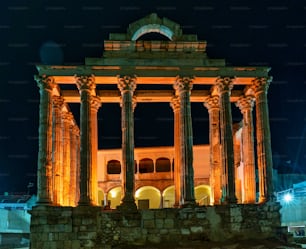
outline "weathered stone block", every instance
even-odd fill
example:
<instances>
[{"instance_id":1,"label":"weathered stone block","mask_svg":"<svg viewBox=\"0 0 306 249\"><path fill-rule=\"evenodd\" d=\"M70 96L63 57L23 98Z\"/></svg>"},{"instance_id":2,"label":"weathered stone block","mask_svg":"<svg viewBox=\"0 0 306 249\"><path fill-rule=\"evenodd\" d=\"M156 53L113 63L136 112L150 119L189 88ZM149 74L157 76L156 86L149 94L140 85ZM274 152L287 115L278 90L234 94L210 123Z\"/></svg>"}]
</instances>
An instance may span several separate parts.
<instances>
[{"instance_id":1,"label":"weathered stone block","mask_svg":"<svg viewBox=\"0 0 306 249\"><path fill-rule=\"evenodd\" d=\"M142 219L145 220L150 219L154 219L154 212L153 212L150 210L143 210L142 213Z\"/></svg>"},{"instance_id":2,"label":"weathered stone block","mask_svg":"<svg viewBox=\"0 0 306 249\"><path fill-rule=\"evenodd\" d=\"M155 214L155 218L158 219L163 219L167 217L167 211L165 210L156 210Z\"/></svg>"},{"instance_id":3,"label":"weathered stone block","mask_svg":"<svg viewBox=\"0 0 306 249\"><path fill-rule=\"evenodd\" d=\"M155 243L157 244L161 242L161 238L159 234L149 234L147 238L147 240L151 243Z\"/></svg>"},{"instance_id":4,"label":"weathered stone block","mask_svg":"<svg viewBox=\"0 0 306 249\"><path fill-rule=\"evenodd\" d=\"M161 235L164 235L169 233L169 230L167 229L160 229L160 231L159 231Z\"/></svg>"},{"instance_id":5,"label":"weathered stone block","mask_svg":"<svg viewBox=\"0 0 306 249\"><path fill-rule=\"evenodd\" d=\"M78 238L82 240L86 239L88 240L95 239L97 234L96 232L79 232L78 234Z\"/></svg>"},{"instance_id":6,"label":"weathered stone block","mask_svg":"<svg viewBox=\"0 0 306 249\"><path fill-rule=\"evenodd\" d=\"M173 228L174 226L174 220L169 218L168 218L164 220L164 228Z\"/></svg>"},{"instance_id":7,"label":"weathered stone block","mask_svg":"<svg viewBox=\"0 0 306 249\"><path fill-rule=\"evenodd\" d=\"M198 226L191 226L190 229L191 233L202 233L204 229L202 228L204 227Z\"/></svg>"},{"instance_id":8,"label":"weathered stone block","mask_svg":"<svg viewBox=\"0 0 306 249\"><path fill-rule=\"evenodd\" d=\"M180 231L181 229L181 234L184 235L190 235L190 230L186 228L181 228Z\"/></svg>"},{"instance_id":9,"label":"weathered stone block","mask_svg":"<svg viewBox=\"0 0 306 249\"><path fill-rule=\"evenodd\" d=\"M150 219L152 220L144 220L143 223L143 227L146 228L155 228L155 223L154 219Z\"/></svg>"},{"instance_id":10,"label":"weathered stone block","mask_svg":"<svg viewBox=\"0 0 306 249\"><path fill-rule=\"evenodd\" d=\"M88 225L93 224L93 219L91 218L83 218L81 222L82 225Z\"/></svg>"},{"instance_id":11,"label":"weathered stone block","mask_svg":"<svg viewBox=\"0 0 306 249\"><path fill-rule=\"evenodd\" d=\"M58 233L49 233L48 236L48 240L51 241L58 240Z\"/></svg>"},{"instance_id":12,"label":"weathered stone block","mask_svg":"<svg viewBox=\"0 0 306 249\"><path fill-rule=\"evenodd\" d=\"M164 224L164 220L162 219L155 219L155 227L161 229L159 228L163 228Z\"/></svg>"},{"instance_id":13,"label":"weathered stone block","mask_svg":"<svg viewBox=\"0 0 306 249\"><path fill-rule=\"evenodd\" d=\"M199 219L205 219L206 217L206 212L197 212L196 214L196 218Z\"/></svg>"}]
</instances>

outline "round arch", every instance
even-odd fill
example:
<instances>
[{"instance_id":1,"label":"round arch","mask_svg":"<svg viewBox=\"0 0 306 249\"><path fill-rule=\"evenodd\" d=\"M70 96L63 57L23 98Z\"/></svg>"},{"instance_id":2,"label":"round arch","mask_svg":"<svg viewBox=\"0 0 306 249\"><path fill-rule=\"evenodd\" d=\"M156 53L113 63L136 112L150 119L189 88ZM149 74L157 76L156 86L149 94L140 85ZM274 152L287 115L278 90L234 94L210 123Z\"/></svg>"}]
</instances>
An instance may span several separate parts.
<instances>
[{"instance_id":1,"label":"round arch","mask_svg":"<svg viewBox=\"0 0 306 249\"><path fill-rule=\"evenodd\" d=\"M127 32L129 36L130 40L135 41L145 34L155 32L155 33L159 33L165 36L170 40L174 40L182 35L182 30L180 27L180 25L166 18L162 18L158 17L156 13L153 13L129 25Z\"/></svg>"},{"instance_id":2,"label":"round arch","mask_svg":"<svg viewBox=\"0 0 306 249\"><path fill-rule=\"evenodd\" d=\"M135 195L135 197L136 203L139 209L155 209L160 208L161 196L160 191L156 188L152 186L143 186L136 190Z\"/></svg>"},{"instance_id":3,"label":"round arch","mask_svg":"<svg viewBox=\"0 0 306 249\"><path fill-rule=\"evenodd\" d=\"M107 194L107 200L109 204L111 209L116 209L116 207L120 205L121 201L122 193L122 188L120 185L109 190L109 192Z\"/></svg>"},{"instance_id":4,"label":"round arch","mask_svg":"<svg viewBox=\"0 0 306 249\"><path fill-rule=\"evenodd\" d=\"M206 185L200 185L195 187L195 198L197 203L201 206L205 205L209 205L210 203L210 196L211 190L210 186Z\"/></svg>"},{"instance_id":5,"label":"round arch","mask_svg":"<svg viewBox=\"0 0 306 249\"><path fill-rule=\"evenodd\" d=\"M170 208L174 206L175 200L175 189L174 185L171 185L164 189L163 194L162 192L163 200L163 207L166 208Z\"/></svg>"}]
</instances>

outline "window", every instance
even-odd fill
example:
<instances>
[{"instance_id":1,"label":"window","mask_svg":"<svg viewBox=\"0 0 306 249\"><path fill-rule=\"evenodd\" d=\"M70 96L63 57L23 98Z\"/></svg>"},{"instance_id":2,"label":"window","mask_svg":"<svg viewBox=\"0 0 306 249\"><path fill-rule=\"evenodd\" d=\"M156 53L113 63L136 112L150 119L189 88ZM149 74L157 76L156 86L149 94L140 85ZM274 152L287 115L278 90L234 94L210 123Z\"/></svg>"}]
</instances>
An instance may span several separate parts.
<instances>
[{"instance_id":1,"label":"window","mask_svg":"<svg viewBox=\"0 0 306 249\"><path fill-rule=\"evenodd\" d=\"M108 160L107 167L107 174L120 174L121 172L121 165L120 161L116 160L110 160L109 162Z\"/></svg>"},{"instance_id":2,"label":"window","mask_svg":"<svg viewBox=\"0 0 306 249\"><path fill-rule=\"evenodd\" d=\"M147 173L154 172L154 164L152 159L148 158L144 158L139 161L139 173Z\"/></svg>"},{"instance_id":3,"label":"window","mask_svg":"<svg viewBox=\"0 0 306 249\"><path fill-rule=\"evenodd\" d=\"M169 159L167 158L158 158L156 161L156 172L170 172L171 167L171 163Z\"/></svg>"}]
</instances>

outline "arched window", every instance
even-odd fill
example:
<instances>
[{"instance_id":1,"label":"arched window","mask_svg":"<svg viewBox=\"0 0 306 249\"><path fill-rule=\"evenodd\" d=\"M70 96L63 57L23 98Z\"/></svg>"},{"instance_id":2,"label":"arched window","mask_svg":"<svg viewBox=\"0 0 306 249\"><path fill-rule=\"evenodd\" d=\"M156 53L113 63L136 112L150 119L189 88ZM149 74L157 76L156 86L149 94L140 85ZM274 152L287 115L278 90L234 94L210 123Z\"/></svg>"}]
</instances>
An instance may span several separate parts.
<instances>
[{"instance_id":1,"label":"arched window","mask_svg":"<svg viewBox=\"0 0 306 249\"><path fill-rule=\"evenodd\" d=\"M149 173L154 171L154 164L152 159L148 158L144 158L139 161L139 173Z\"/></svg>"},{"instance_id":2,"label":"arched window","mask_svg":"<svg viewBox=\"0 0 306 249\"><path fill-rule=\"evenodd\" d=\"M167 158L158 158L156 161L156 172L170 172L171 167L171 163L169 159Z\"/></svg>"},{"instance_id":3,"label":"arched window","mask_svg":"<svg viewBox=\"0 0 306 249\"><path fill-rule=\"evenodd\" d=\"M107 174L120 174L121 172L121 165L120 161L116 160L110 160L109 162L108 160L107 167Z\"/></svg>"}]
</instances>

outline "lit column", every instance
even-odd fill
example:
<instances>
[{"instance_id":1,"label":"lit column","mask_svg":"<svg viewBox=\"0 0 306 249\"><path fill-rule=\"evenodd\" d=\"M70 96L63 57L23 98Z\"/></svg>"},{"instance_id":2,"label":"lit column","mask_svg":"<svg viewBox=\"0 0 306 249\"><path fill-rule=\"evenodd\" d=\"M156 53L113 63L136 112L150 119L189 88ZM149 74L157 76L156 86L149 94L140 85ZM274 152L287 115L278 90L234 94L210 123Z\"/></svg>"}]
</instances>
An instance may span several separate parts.
<instances>
[{"instance_id":1,"label":"lit column","mask_svg":"<svg viewBox=\"0 0 306 249\"><path fill-rule=\"evenodd\" d=\"M97 163L98 143L98 125L97 112L101 105L99 97L95 96L91 96L91 116L92 124L91 122L92 138L92 161L91 178L90 176L91 184L91 198L94 204L96 205L100 205L98 202L98 191L97 170Z\"/></svg>"},{"instance_id":2,"label":"lit column","mask_svg":"<svg viewBox=\"0 0 306 249\"><path fill-rule=\"evenodd\" d=\"M62 121L62 110L64 102L63 98L60 96L54 96L52 97L53 103L53 115L52 113L53 118L52 135L52 154L53 176L53 204L57 205L61 205L62 204L62 200L61 199L63 186L62 185L62 131L62 126L61 128Z\"/></svg>"},{"instance_id":3,"label":"lit column","mask_svg":"<svg viewBox=\"0 0 306 249\"><path fill-rule=\"evenodd\" d=\"M92 128L91 111L91 96L93 94L95 87L95 79L93 75L91 76L75 76L77 85L80 93L81 102L80 111L80 197L78 205L91 205L92 201L90 198L90 182L92 159L92 133L91 126Z\"/></svg>"},{"instance_id":4,"label":"lit column","mask_svg":"<svg viewBox=\"0 0 306 249\"><path fill-rule=\"evenodd\" d=\"M63 182L63 193L62 191L63 200L62 204L65 206L69 206L70 195L70 186L71 188L70 181L70 157L71 159L70 150L70 138L71 140L70 133L70 128L72 123L73 117L72 113L68 112L64 112L62 116L62 135L63 155L63 176L62 174Z\"/></svg>"},{"instance_id":5,"label":"lit column","mask_svg":"<svg viewBox=\"0 0 306 249\"><path fill-rule=\"evenodd\" d=\"M259 202L274 200L273 193L273 185L272 172L273 168L272 161L271 142L270 133L269 116L267 94L268 89L272 78L257 78L252 81L252 87L254 91L255 95L256 107L256 124L257 146L258 163L259 181L259 190L260 194L259 198Z\"/></svg>"},{"instance_id":6,"label":"lit column","mask_svg":"<svg viewBox=\"0 0 306 249\"><path fill-rule=\"evenodd\" d=\"M129 76L124 76L122 77L118 76L118 87L121 93L121 117L122 139L122 162L123 190L124 194L121 205L121 210L132 211L138 208L135 203L134 194L135 187L134 172L135 172L134 167L134 124L133 105L136 103L133 103L133 95L136 88L136 78Z\"/></svg>"},{"instance_id":7,"label":"lit column","mask_svg":"<svg viewBox=\"0 0 306 249\"><path fill-rule=\"evenodd\" d=\"M221 139L222 150L223 176L223 191L222 189L223 194L222 201L229 204L232 203L237 203L237 199L235 195L235 183L234 152L233 145L232 122L232 117L230 100L230 96L231 90L233 86L233 79L228 77L223 78L219 77L216 81L216 85L218 89L220 101L220 117Z\"/></svg>"},{"instance_id":8,"label":"lit column","mask_svg":"<svg viewBox=\"0 0 306 249\"><path fill-rule=\"evenodd\" d=\"M71 134L70 146L71 150L70 157L70 170L71 168L70 175L70 182L71 180L70 189L70 198L69 205L72 206L76 206L77 202L77 190L79 185L78 184L78 171L77 167L78 155L78 147L79 141L78 143L79 137L79 129L75 123L71 128L70 132Z\"/></svg>"},{"instance_id":9,"label":"lit column","mask_svg":"<svg viewBox=\"0 0 306 249\"><path fill-rule=\"evenodd\" d=\"M37 181L37 203L40 205L49 205L51 202L51 196L50 189L52 182L52 118L52 91L55 85L54 79L45 75L41 76L36 75L35 78L36 81L40 90L39 122L39 147L38 158Z\"/></svg>"},{"instance_id":10,"label":"lit column","mask_svg":"<svg viewBox=\"0 0 306 249\"><path fill-rule=\"evenodd\" d=\"M182 195L183 191L182 187L183 177L182 170L180 162L180 108L179 97L175 96L170 104L173 110L174 114L174 172L174 176L175 196L175 200L174 207L179 207L182 203Z\"/></svg>"},{"instance_id":11,"label":"lit column","mask_svg":"<svg viewBox=\"0 0 306 249\"><path fill-rule=\"evenodd\" d=\"M256 203L256 194L255 167L254 144L254 140L253 135L254 133L253 128L253 124L252 111L254 104L254 100L253 96L248 95L239 99L236 104L240 109L243 115L242 139L242 152L243 158L244 180L243 184L244 194L244 203Z\"/></svg>"},{"instance_id":12,"label":"lit column","mask_svg":"<svg viewBox=\"0 0 306 249\"><path fill-rule=\"evenodd\" d=\"M204 106L208 109L209 115L209 128L210 150L210 186L211 186L214 203L215 205L221 203L221 164L220 159L221 155L220 138L220 107L219 96L215 95L207 98Z\"/></svg>"},{"instance_id":13,"label":"lit column","mask_svg":"<svg viewBox=\"0 0 306 249\"><path fill-rule=\"evenodd\" d=\"M183 189L182 193L183 197L182 205L195 205L194 188L194 181L193 158L193 140L192 127L191 110L190 95L192 87L192 78L188 77L179 77L178 75L174 84L174 88L179 99L180 107L180 162L182 170L181 172L183 175L183 183L182 181Z\"/></svg>"}]
</instances>

